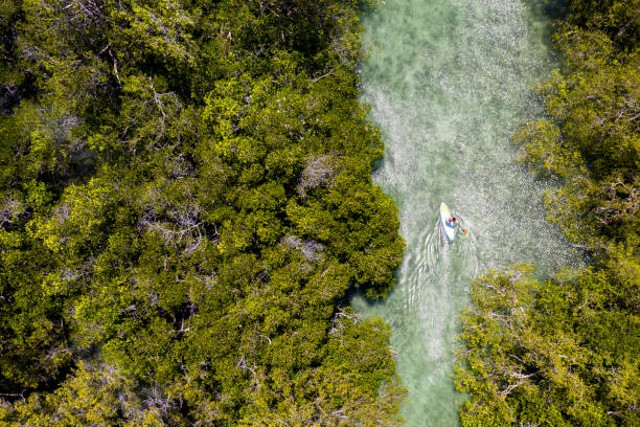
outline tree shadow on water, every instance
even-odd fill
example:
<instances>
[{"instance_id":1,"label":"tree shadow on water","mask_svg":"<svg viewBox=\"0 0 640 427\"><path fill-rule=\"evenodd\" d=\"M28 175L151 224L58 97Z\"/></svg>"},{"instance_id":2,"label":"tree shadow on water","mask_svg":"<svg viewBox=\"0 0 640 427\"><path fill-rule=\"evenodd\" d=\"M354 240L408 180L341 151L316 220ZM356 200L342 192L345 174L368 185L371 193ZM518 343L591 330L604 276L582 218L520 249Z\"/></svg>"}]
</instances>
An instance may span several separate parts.
<instances>
[{"instance_id":1,"label":"tree shadow on water","mask_svg":"<svg viewBox=\"0 0 640 427\"><path fill-rule=\"evenodd\" d=\"M568 8L568 0L524 0L525 7L528 9L530 15L542 22L546 22L541 35L543 44L552 52L556 52L552 42L552 36L556 23L565 19Z\"/></svg>"},{"instance_id":2,"label":"tree shadow on water","mask_svg":"<svg viewBox=\"0 0 640 427\"><path fill-rule=\"evenodd\" d=\"M371 297L366 294L366 290L353 285L349 286L344 296L342 304L347 305L351 305L355 298L363 302L368 308L379 307L387 303L388 299L397 291L398 285L400 278L400 271L402 267L398 267L392 274L392 282L387 285L385 289L374 289L374 292L379 294L384 292L384 296L375 297Z\"/></svg>"},{"instance_id":3,"label":"tree shadow on water","mask_svg":"<svg viewBox=\"0 0 640 427\"><path fill-rule=\"evenodd\" d=\"M545 17L552 21L560 20L565 18L567 13L568 0L524 0L525 5L536 15Z\"/></svg>"}]
</instances>

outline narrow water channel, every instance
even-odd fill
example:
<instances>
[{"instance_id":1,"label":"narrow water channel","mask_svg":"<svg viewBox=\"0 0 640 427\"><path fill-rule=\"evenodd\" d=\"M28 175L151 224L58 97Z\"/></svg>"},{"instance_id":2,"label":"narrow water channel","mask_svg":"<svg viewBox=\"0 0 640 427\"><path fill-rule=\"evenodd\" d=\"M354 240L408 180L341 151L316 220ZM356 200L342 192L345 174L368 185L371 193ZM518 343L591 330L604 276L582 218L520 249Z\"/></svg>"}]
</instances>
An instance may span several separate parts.
<instances>
[{"instance_id":1,"label":"narrow water channel","mask_svg":"<svg viewBox=\"0 0 640 427\"><path fill-rule=\"evenodd\" d=\"M474 278L492 268L503 268L514 263L536 263L541 274L553 271L559 266L571 263L569 251L559 232L545 221L541 200L547 183L537 181L515 161L516 151L510 138L516 128L524 122L541 114L541 106L531 92L533 84L547 77L554 63L545 39L551 19L535 7L535 0L388 0L365 17L365 45L370 54L367 62L362 65L363 101L371 105L371 118L381 128L386 147L384 162L374 178L398 203L401 221L401 231L407 242L405 260L398 274L398 284L387 300L374 304L357 297L352 303L364 316L380 316L393 328L392 346L398 353L398 372L410 393L402 411L409 427L458 426L457 405L461 398L453 389L453 351L460 312L468 302L469 285ZM448 204L469 231L468 236L459 235L452 244L444 240L438 226L438 206L442 200Z\"/></svg>"}]
</instances>

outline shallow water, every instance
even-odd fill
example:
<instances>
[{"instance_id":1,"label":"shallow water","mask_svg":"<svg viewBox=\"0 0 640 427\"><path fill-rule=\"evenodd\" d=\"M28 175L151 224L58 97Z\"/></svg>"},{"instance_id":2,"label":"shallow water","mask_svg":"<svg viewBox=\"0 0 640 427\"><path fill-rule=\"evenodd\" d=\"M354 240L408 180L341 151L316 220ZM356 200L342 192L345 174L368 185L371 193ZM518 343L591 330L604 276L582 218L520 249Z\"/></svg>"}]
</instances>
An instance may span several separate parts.
<instances>
[{"instance_id":1,"label":"shallow water","mask_svg":"<svg viewBox=\"0 0 640 427\"><path fill-rule=\"evenodd\" d=\"M468 302L469 285L474 278L488 270L522 262L537 264L539 275L548 274L560 266L577 262L557 230L545 221L541 198L548 183L537 181L515 161L516 148L509 138L520 124L541 114L541 106L531 92L533 84L547 77L554 63L544 37L551 19L529 7L534 3L520 0L387 0L379 9L365 16L365 47L371 54L362 67L363 101L372 106L371 118L381 129L386 148L383 166L375 173L375 179L396 201L400 211L401 231L407 242L406 256L398 275L398 284L386 301L374 305L357 296L352 303L365 316L380 315L393 329L392 346L398 353L398 371L410 394L402 410L408 426L458 426L457 405L462 398L453 389L453 351L459 313ZM453 242L446 241L438 225L438 206L444 200L469 231L468 236L458 235Z\"/></svg>"}]
</instances>

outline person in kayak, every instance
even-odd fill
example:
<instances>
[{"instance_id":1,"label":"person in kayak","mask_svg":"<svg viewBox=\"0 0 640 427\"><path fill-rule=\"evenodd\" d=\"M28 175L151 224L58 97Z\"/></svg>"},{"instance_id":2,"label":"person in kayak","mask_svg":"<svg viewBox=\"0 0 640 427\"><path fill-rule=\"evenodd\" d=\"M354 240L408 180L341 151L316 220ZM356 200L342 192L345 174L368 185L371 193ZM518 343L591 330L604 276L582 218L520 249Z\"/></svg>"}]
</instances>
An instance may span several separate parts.
<instances>
[{"instance_id":1,"label":"person in kayak","mask_svg":"<svg viewBox=\"0 0 640 427\"><path fill-rule=\"evenodd\" d=\"M457 220L458 219L454 216L450 216L446 221L446 225L449 227L453 228L458 227L460 228L461 226ZM463 235L467 236L468 234L468 230L461 228Z\"/></svg>"}]
</instances>

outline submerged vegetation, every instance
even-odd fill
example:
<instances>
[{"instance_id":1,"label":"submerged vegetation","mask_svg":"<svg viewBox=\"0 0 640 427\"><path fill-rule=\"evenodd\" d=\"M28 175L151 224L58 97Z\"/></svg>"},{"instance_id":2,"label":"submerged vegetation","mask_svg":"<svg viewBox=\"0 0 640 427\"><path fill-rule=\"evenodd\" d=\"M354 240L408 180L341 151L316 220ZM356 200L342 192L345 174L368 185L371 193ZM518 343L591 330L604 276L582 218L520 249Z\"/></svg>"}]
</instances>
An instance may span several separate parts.
<instances>
[{"instance_id":1,"label":"submerged vegetation","mask_svg":"<svg viewBox=\"0 0 640 427\"><path fill-rule=\"evenodd\" d=\"M394 202L371 182L372 166L383 151L378 131L368 123L358 97L356 66L360 53L357 1L243 0L0 0L0 325L0 425L219 425L339 425L388 426L398 424L397 405L404 392L394 375L395 363L388 346L389 330L379 319L359 320L348 306L345 293L355 288L374 298L387 294L403 251Z\"/></svg>"},{"instance_id":2,"label":"submerged vegetation","mask_svg":"<svg viewBox=\"0 0 640 427\"><path fill-rule=\"evenodd\" d=\"M586 425L609 426L640 426L640 287L640 89L640 3L636 0L569 0L567 6L567 16L555 31L554 42L565 59L561 69L538 89L546 107L546 117L523 128L515 137L522 147L523 161L535 171L557 181L557 189L549 191L545 200L550 220L559 224L570 242L588 255L591 265L578 271L568 269L545 281L533 280L530 266L517 266L507 273L492 273L473 283L472 307L464 314L457 377L457 387L470 396L461 409L462 424L466 426L567 426Z\"/></svg>"}]
</instances>

